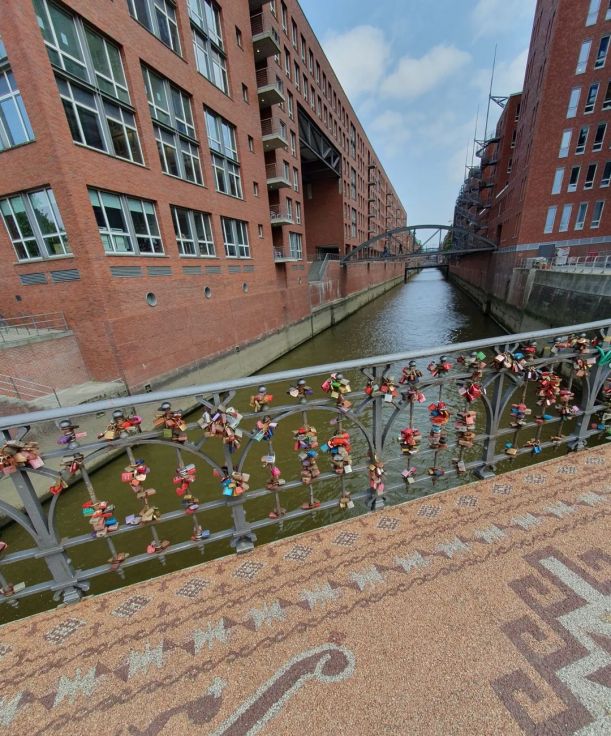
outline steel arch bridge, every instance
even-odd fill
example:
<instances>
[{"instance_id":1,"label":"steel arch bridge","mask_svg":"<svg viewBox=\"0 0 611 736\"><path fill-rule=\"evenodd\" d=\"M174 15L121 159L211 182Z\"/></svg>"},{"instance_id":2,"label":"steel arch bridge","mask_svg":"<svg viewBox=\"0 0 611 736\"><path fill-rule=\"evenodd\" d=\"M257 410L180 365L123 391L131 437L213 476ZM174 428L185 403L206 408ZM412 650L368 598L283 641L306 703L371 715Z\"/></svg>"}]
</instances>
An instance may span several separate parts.
<instances>
[{"instance_id":1,"label":"steel arch bridge","mask_svg":"<svg viewBox=\"0 0 611 736\"><path fill-rule=\"evenodd\" d=\"M342 265L367 260L399 260L405 263L406 268L429 268L447 265L450 258L474 253L493 252L497 249L496 243L467 229L450 225L424 224L404 226L388 230L364 242L344 256L340 261ZM397 236L406 234L409 238L399 239ZM384 249L380 252L379 243L384 243Z\"/></svg>"}]
</instances>

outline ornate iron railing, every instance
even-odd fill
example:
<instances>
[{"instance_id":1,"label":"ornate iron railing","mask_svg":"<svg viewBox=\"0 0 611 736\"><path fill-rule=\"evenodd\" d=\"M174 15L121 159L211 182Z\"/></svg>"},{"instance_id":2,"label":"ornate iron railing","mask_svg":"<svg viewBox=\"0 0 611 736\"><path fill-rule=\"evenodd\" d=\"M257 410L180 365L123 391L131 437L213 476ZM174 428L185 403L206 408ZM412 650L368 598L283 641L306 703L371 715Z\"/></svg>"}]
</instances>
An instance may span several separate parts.
<instances>
[{"instance_id":1,"label":"ornate iron railing","mask_svg":"<svg viewBox=\"0 0 611 736\"><path fill-rule=\"evenodd\" d=\"M611 387L607 381L611 356L611 319L598 322L282 372L81 405L0 419L4 443L0 460L0 511L24 530L33 544L0 551L0 586L8 603L43 592L69 603L80 599L92 581L115 570L121 576L130 568L155 558L163 564L173 554L184 553L185 565L197 561L186 553L228 543L239 553L252 549L258 535L279 524L287 534L302 530L304 519L312 526L346 515L372 510L502 470L506 464L536 460L557 448L582 449L591 437L604 436ZM169 459L176 471L160 482L176 489L150 494L155 465ZM84 514L60 531L57 521L75 494ZM95 469L110 458L128 463L124 470ZM51 502L40 502L40 482L50 483ZM120 551L132 539L143 546L129 555ZM81 562L92 545L94 564ZM195 499L192 486L196 476L201 491ZM166 529L172 529L172 542L162 539ZM25 579L19 582L11 571L19 569ZM83 437L83 429L93 430L91 437ZM100 500L115 502L106 508Z\"/></svg>"}]
</instances>

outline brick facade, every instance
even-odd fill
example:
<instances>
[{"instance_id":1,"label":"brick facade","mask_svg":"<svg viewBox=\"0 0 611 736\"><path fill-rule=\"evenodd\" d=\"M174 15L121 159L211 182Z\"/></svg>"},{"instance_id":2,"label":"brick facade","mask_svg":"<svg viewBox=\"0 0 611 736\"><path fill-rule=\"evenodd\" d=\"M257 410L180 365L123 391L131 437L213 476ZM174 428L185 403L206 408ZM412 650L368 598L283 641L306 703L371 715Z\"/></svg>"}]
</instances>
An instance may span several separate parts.
<instances>
[{"instance_id":1,"label":"brick facade","mask_svg":"<svg viewBox=\"0 0 611 736\"><path fill-rule=\"evenodd\" d=\"M536 10L523 91L508 98L494 135L481 149L481 165L471 172L475 181L473 208L465 213L464 201L471 184L466 181L457 204L454 220L497 242L499 250L497 255L465 258L453 270L460 276L502 298L506 298L512 270L526 258L554 253L552 246L570 248L570 256L600 255L611 251L611 209L609 201L609 175L611 168L611 9L607 0L539 0ZM483 271L490 258L489 274L485 284L475 283L476 275ZM598 92L591 109L586 107L592 85L598 85ZM583 150L577 148L580 130L589 129ZM586 173L595 170L591 186L586 186ZM600 206L603 202L600 222L592 220ZM583 223L578 222L578 213L585 211ZM580 167L576 181L571 185L571 177L577 174L576 167ZM566 151L561 151L563 137L566 143ZM552 207L556 214L551 224Z\"/></svg>"},{"instance_id":2,"label":"brick facade","mask_svg":"<svg viewBox=\"0 0 611 736\"><path fill-rule=\"evenodd\" d=\"M298 4L291 0L286 5L288 30L282 30L282 4L224 0L218 4L228 82L228 95L197 70L190 13L195 0L165 0L175 11L181 54L175 53L131 15L128 0L71 0L57 5L118 47L143 156L143 166L74 142L55 80L79 84L79 79L51 65L36 15L47 0L3 4L0 35L36 139L1 152L0 200L17 193L51 188L73 254L18 261L5 225L0 225L0 255L4 275L0 313L6 316L62 310L77 339L88 374L99 381L123 377L133 386L247 343L306 317L310 309L307 262L326 244L341 255L373 234L406 223L406 214ZM203 176L203 187L162 172L142 69L143 65L189 95ZM164 254L148 255L105 253L89 196L88 188L153 202ZM208 109L235 127L243 197L239 198L217 192L204 111ZM187 257L179 254L170 205L210 214L216 257ZM327 167L303 163L298 120L300 110L341 156L339 177ZM247 222L250 258L229 258L225 254L221 216ZM323 105L320 117L295 87L293 67L290 81L285 72L285 46L300 68L302 90L304 72ZM263 68L268 79L282 79L284 99L266 106L261 88ZM291 186L268 185L270 163L288 162ZM285 125L286 146L269 149L265 133L276 130L281 120ZM292 199L292 222L282 225L273 222L270 211L286 209L287 196ZM256 39L267 29L282 49L276 58L267 50ZM290 250L289 233L301 234L303 255ZM358 172L357 200L350 200L351 168ZM298 48L305 38L305 65L290 36L295 22ZM351 207L357 210L359 224L354 238L350 233ZM354 157L350 145L350 126L354 126L357 143ZM289 118L288 93L293 94L293 117ZM381 203L370 220L371 200ZM291 131L297 140L293 156ZM297 204L301 210L301 225L297 221Z\"/></svg>"}]
</instances>

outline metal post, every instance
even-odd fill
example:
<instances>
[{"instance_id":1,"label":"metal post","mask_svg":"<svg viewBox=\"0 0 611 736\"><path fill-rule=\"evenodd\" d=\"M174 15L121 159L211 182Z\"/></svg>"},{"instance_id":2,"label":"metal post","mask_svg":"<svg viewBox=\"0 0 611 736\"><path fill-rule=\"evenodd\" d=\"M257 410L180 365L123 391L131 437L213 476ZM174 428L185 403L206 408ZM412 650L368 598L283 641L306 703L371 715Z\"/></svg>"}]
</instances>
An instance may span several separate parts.
<instances>
[{"instance_id":1,"label":"metal post","mask_svg":"<svg viewBox=\"0 0 611 736\"><path fill-rule=\"evenodd\" d=\"M27 472L23 470L18 470L10 475L33 527L36 531L39 551L38 556L43 558L55 582L55 590L54 597L56 601L61 597L64 603L77 603L81 598L84 591L88 590L89 582L78 582L71 560L66 553L54 529L48 526L48 521Z\"/></svg>"},{"instance_id":2,"label":"metal post","mask_svg":"<svg viewBox=\"0 0 611 736\"><path fill-rule=\"evenodd\" d=\"M372 404L372 439L374 450L378 458L382 459L383 439L383 397L380 395L373 397ZM383 509L385 504L383 497L376 494L372 496L371 510L375 511ZM377 366L373 366L371 373L374 380L380 381L384 373L384 368Z\"/></svg>"}]
</instances>

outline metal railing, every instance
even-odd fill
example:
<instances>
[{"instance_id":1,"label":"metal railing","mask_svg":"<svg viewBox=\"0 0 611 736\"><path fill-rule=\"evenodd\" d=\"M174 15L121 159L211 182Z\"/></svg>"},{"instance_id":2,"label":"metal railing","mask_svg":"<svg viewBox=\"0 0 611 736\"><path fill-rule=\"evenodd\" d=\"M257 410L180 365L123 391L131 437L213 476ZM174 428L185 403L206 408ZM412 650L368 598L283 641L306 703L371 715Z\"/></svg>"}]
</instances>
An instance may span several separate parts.
<instances>
[{"instance_id":1,"label":"metal railing","mask_svg":"<svg viewBox=\"0 0 611 736\"><path fill-rule=\"evenodd\" d=\"M6 317L0 316L0 342L9 342L24 337L46 335L55 332L70 331L65 316L63 312L52 312L39 314L23 315L12 317Z\"/></svg>"},{"instance_id":2,"label":"metal railing","mask_svg":"<svg viewBox=\"0 0 611 736\"><path fill-rule=\"evenodd\" d=\"M274 73L270 71L265 67L256 71L257 88L259 89L270 86L274 87L279 93L284 94L284 86L282 80L278 79Z\"/></svg>"},{"instance_id":3,"label":"metal railing","mask_svg":"<svg viewBox=\"0 0 611 736\"><path fill-rule=\"evenodd\" d=\"M537 268L545 270L558 270L569 271L579 273L600 273L611 272L611 255L602 255L598 256L562 257L557 256L552 258L537 257L525 259L524 264L525 268Z\"/></svg>"},{"instance_id":4,"label":"metal railing","mask_svg":"<svg viewBox=\"0 0 611 736\"><path fill-rule=\"evenodd\" d=\"M286 208L283 208L279 205L270 205L270 218L272 223L279 220L284 220L288 221L292 223L294 221L293 217L293 213L288 211Z\"/></svg>"},{"instance_id":5,"label":"metal railing","mask_svg":"<svg viewBox=\"0 0 611 736\"><path fill-rule=\"evenodd\" d=\"M272 118L265 118L261 120L262 134L264 137L274 135L287 142L287 133L286 128L281 128L279 121Z\"/></svg>"},{"instance_id":6,"label":"metal railing","mask_svg":"<svg viewBox=\"0 0 611 736\"><path fill-rule=\"evenodd\" d=\"M5 469L0 475L0 511L23 528L34 543L28 548L5 552L0 559L0 584L8 602L46 592L66 602L78 601L95 578L158 559L162 562L175 553L202 552L211 544L228 541L239 554L253 548L257 533L278 525L290 526L323 510L340 516L383 508L384 504L418 497L473 478L490 476L506 463L533 459L549 448L582 449L590 438L605 432L610 399L611 319L597 322L281 372L25 414L0 419ZM93 535L74 530L61 535L56 522L68 495L78 489L61 492L64 483L77 478L88 509L98 513ZM107 510L99 503L113 493L124 514L136 503L125 500L126 490L113 491L106 468L100 481L92 465L115 455L123 455L128 466L117 475L144 504L144 510L119 522L119 511ZM148 502L146 475L162 453L170 453L178 468L173 483L182 489L182 502L170 491L159 495L160 512ZM11 564L43 560L47 575L14 588L9 579ZM32 483L37 478L53 482L51 503L42 506ZM148 550L125 556L117 548L144 535L150 539ZM78 561L82 548L98 544L97 562L87 567ZM189 482L197 472L207 489L201 499L190 498ZM59 450L54 437L48 450L41 439L52 421L60 427ZM85 439L77 428L95 421L101 433ZM12 486L17 493L20 503L9 503L4 489ZM209 534L201 527L214 514L219 521ZM169 524L174 531L171 545L160 537ZM105 555L98 545L107 546L111 557L108 563L98 561ZM35 435L43 445L40 453L28 439ZM156 408L155 421L133 417L151 415ZM192 521L193 531L185 527L185 515Z\"/></svg>"},{"instance_id":7,"label":"metal railing","mask_svg":"<svg viewBox=\"0 0 611 736\"><path fill-rule=\"evenodd\" d=\"M46 385L26 379L15 377L5 374L0 373L0 399L4 396L10 398L21 400L26 402L52 395L55 397L58 407L61 407L61 403L54 387Z\"/></svg>"},{"instance_id":8,"label":"metal railing","mask_svg":"<svg viewBox=\"0 0 611 736\"><path fill-rule=\"evenodd\" d=\"M282 179L286 181L291 182L290 176L290 172L287 173L287 171L277 163L266 164L266 177L268 180L277 178Z\"/></svg>"},{"instance_id":9,"label":"metal railing","mask_svg":"<svg viewBox=\"0 0 611 736\"><path fill-rule=\"evenodd\" d=\"M266 17L262 12L251 16L251 26L252 36L255 37L261 34L268 32L272 35L276 43L280 44L280 36L276 27Z\"/></svg>"}]
</instances>

